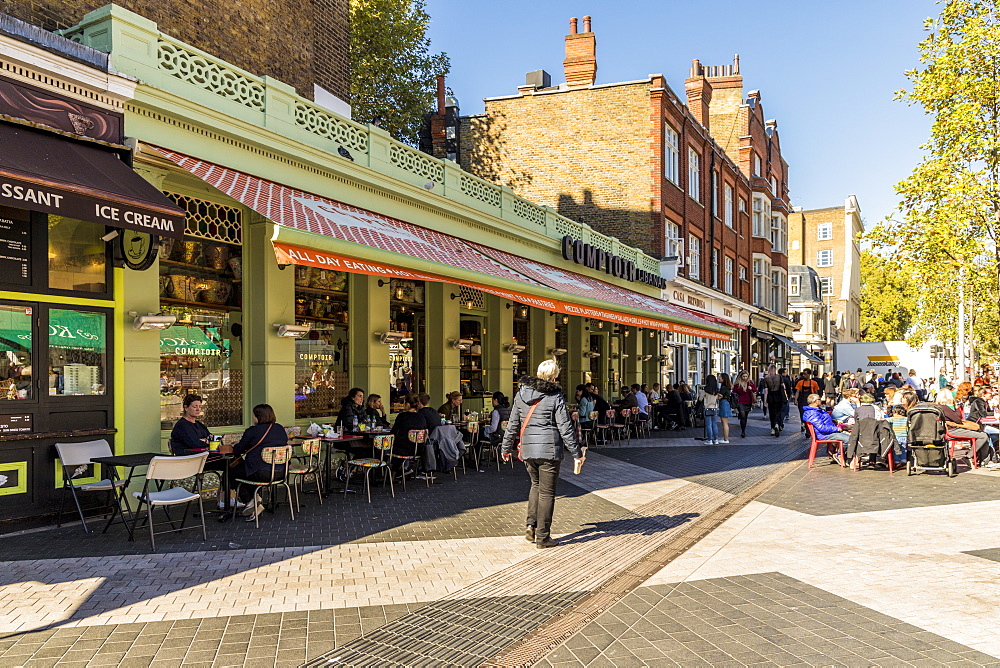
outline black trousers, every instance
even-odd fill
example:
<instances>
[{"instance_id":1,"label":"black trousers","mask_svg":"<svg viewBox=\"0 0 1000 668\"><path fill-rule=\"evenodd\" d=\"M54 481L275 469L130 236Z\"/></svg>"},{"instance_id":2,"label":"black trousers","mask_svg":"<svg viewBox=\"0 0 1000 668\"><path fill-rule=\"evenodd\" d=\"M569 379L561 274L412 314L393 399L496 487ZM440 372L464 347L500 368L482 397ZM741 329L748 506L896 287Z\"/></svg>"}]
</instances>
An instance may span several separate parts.
<instances>
[{"instance_id":1,"label":"black trousers","mask_svg":"<svg viewBox=\"0 0 1000 668\"><path fill-rule=\"evenodd\" d=\"M262 482L269 482L272 480L270 467L264 470L257 471L252 474L247 474L245 470L245 463L241 460L236 466L230 469L230 473L231 479L235 481L237 478ZM242 503L249 503L253 498L255 493L256 487L251 485L239 485L238 500ZM275 471L275 479L280 479L284 474L283 468Z\"/></svg>"},{"instance_id":2,"label":"black trousers","mask_svg":"<svg viewBox=\"0 0 1000 668\"><path fill-rule=\"evenodd\" d=\"M536 543L540 543L550 538L551 525L554 508L554 500L561 460L529 459L524 462L532 483L529 494L526 521L526 525L535 527L535 533Z\"/></svg>"},{"instance_id":3,"label":"black trousers","mask_svg":"<svg viewBox=\"0 0 1000 668\"><path fill-rule=\"evenodd\" d=\"M745 434L747 425L748 416L752 408L752 404L739 403L737 406L737 410L741 432Z\"/></svg>"},{"instance_id":4,"label":"black trousers","mask_svg":"<svg viewBox=\"0 0 1000 668\"><path fill-rule=\"evenodd\" d=\"M780 396L774 397L769 394L767 403L770 420L771 429L779 428L783 427L782 412L783 408L787 405L787 400Z\"/></svg>"}]
</instances>

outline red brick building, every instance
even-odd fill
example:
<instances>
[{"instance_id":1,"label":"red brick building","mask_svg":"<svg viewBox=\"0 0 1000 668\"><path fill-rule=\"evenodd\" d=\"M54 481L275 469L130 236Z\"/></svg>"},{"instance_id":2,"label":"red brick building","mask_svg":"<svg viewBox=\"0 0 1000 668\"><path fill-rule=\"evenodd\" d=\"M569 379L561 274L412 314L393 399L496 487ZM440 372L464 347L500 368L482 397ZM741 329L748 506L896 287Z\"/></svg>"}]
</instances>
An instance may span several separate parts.
<instances>
[{"instance_id":1,"label":"red brick building","mask_svg":"<svg viewBox=\"0 0 1000 668\"><path fill-rule=\"evenodd\" d=\"M739 368L755 368L773 358L780 364L788 359L787 347L779 337L790 338L794 325L787 317L787 175L774 121L764 121L756 90L744 99L738 60L732 65L708 68L695 61L682 100L658 73L636 81L597 85L596 37L586 16L581 33L575 18L565 39L564 83L553 87L544 71L532 72L516 94L486 99L485 114L459 118L456 136L458 162L468 171L512 188L515 192L662 259L663 273L669 281L663 297L684 307L732 323L737 334L729 345L676 336L666 341L665 377L701 381L708 368L732 373Z\"/></svg>"}]
</instances>

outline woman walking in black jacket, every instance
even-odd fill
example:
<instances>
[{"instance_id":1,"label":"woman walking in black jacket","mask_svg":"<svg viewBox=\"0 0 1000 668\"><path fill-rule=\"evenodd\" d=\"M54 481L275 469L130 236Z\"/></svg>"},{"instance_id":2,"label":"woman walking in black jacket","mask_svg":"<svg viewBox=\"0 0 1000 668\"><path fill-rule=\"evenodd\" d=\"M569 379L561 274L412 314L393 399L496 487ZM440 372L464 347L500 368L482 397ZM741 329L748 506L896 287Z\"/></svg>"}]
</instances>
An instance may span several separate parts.
<instances>
[{"instance_id":1,"label":"woman walking in black jacket","mask_svg":"<svg viewBox=\"0 0 1000 668\"><path fill-rule=\"evenodd\" d=\"M502 447L504 461L509 461L518 436L520 438L519 457L524 462L532 482L528 500L525 538L541 549L557 545L550 535L556 484L562 459L564 447L569 450L579 467L584 461L583 454L576 437L576 427L567 409L561 388L555 381L559 373L556 360L545 360L538 367L536 377L523 377L520 381L520 388L515 397Z\"/></svg>"}]
</instances>

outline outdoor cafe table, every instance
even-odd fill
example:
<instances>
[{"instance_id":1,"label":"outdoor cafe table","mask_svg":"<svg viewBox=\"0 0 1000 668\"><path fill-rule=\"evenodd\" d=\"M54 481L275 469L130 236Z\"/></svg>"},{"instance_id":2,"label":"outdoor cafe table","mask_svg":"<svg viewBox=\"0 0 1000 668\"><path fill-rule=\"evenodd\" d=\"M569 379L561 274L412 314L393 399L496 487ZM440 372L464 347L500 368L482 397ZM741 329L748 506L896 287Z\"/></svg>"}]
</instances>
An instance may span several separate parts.
<instances>
[{"instance_id":1,"label":"outdoor cafe table","mask_svg":"<svg viewBox=\"0 0 1000 668\"><path fill-rule=\"evenodd\" d=\"M113 481L121 479L118 474L118 467L129 470L124 485L115 487L116 510L109 519L104 528L105 533L117 516L120 517L129 535L129 541L134 541L134 530L135 518L132 514L125 495L137 468L148 467L153 458L163 454L158 452L127 454L102 457L95 457L90 461L100 464L109 471L109 478ZM126 520L125 513L127 509L130 520Z\"/></svg>"},{"instance_id":2,"label":"outdoor cafe table","mask_svg":"<svg viewBox=\"0 0 1000 668\"><path fill-rule=\"evenodd\" d=\"M333 476L332 461L332 454L337 451L351 453L351 447L336 447L362 441L364 437L348 434L343 435L334 437L318 436L315 437L306 435L295 436L292 440L302 441L314 438L318 438L324 447L324 491L329 493L331 482Z\"/></svg>"}]
</instances>

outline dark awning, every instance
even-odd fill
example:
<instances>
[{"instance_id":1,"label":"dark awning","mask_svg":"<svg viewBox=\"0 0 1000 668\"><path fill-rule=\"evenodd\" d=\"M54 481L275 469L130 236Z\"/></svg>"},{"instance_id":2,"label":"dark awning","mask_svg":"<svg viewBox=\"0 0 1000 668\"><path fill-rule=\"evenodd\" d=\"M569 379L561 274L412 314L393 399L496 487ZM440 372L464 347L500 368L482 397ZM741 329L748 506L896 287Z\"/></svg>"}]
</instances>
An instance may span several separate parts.
<instances>
[{"instance_id":1,"label":"dark awning","mask_svg":"<svg viewBox=\"0 0 1000 668\"><path fill-rule=\"evenodd\" d=\"M789 338L776 334L772 335L790 348L807 358L810 362L821 364L825 363L824 359L811 352L802 345Z\"/></svg>"},{"instance_id":2,"label":"dark awning","mask_svg":"<svg viewBox=\"0 0 1000 668\"><path fill-rule=\"evenodd\" d=\"M123 162L114 151L15 125L0 124L0 205L48 213L167 237L182 238L185 227L185 213Z\"/></svg>"}]
</instances>

